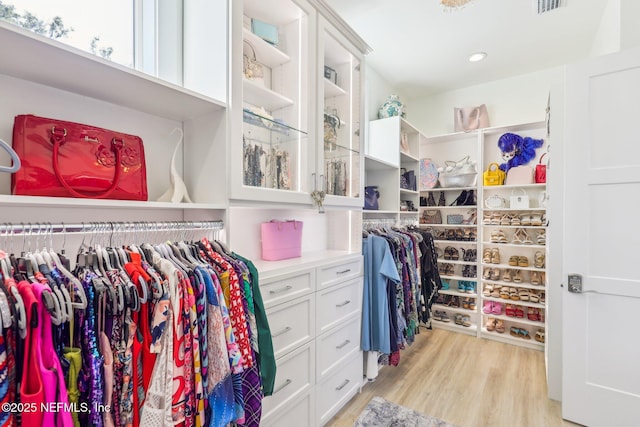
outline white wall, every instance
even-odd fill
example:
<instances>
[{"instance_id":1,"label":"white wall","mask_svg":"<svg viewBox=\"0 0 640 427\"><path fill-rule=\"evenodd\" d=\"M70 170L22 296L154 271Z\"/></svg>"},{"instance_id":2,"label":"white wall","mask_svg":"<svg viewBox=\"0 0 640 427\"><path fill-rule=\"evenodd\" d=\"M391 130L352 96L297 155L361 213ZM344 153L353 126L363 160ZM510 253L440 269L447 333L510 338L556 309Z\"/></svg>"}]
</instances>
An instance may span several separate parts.
<instances>
[{"instance_id":1,"label":"white wall","mask_svg":"<svg viewBox=\"0 0 640 427\"><path fill-rule=\"evenodd\" d=\"M365 86L366 90L366 102L367 108L366 117L370 120L376 120L379 107L384 103L389 95L396 94L400 96L400 100L405 103L407 99L403 94L398 92L389 82L374 69L367 65L366 74L366 82Z\"/></svg>"},{"instance_id":2,"label":"white wall","mask_svg":"<svg viewBox=\"0 0 640 427\"><path fill-rule=\"evenodd\" d=\"M591 52L591 56L597 56L615 52L624 49L640 45L640 25L637 24L640 17L640 2L637 0L609 0L601 19L600 25L595 36Z\"/></svg>"},{"instance_id":3,"label":"white wall","mask_svg":"<svg viewBox=\"0 0 640 427\"><path fill-rule=\"evenodd\" d=\"M454 107L472 106L484 103L487 107L491 127L544 120L548 94L551 87L563 80L563 67L557 67L536 72L433 95L426 98L408 100L407 120L428 136L451 133L454 131L453 114Z\"/></svg>"}]
</instances>

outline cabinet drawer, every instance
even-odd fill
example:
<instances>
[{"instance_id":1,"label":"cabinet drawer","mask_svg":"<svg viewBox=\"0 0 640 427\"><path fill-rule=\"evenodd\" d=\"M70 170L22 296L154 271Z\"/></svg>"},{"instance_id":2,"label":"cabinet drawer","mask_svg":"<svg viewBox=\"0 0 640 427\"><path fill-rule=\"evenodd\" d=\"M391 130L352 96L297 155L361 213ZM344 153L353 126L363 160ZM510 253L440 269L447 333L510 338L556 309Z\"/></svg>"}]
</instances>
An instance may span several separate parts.
<instances>
[{"instance_id":1,"label":"cabinet drawer","mask_svg":"<svg viewBox=\"0 0 640 427\"><path fill-rule=\"evenodd\" d=\"M315 334L315 297L313 293L309 295L274 307L267 310L267 315L274 349L275 357L278 358L297 347L314 338Z\"/></svg>"},{"instance_id":2,"label":"cabinet drawer","mask_svg":"<svg viewBox=\"0 0 640 427\"><path fill-rule=\"evenodd\" d=\"M318 425L323 425L358 391L362 384L363 380L363 363L362 352L358 351L334 374L316 386L316 415L318 419Z\"/></svg>"},{"instance_id":3,"label":"cabinet drawer","mask_svg":"<svg viewBox=\"0 0 640 427\"><path fill-rule=\"evenodd\" d=\"M318 337L316 341L316 377L319 382L334 371L336 367L340 366L349 355L360 347L361 327L361 317L358 315L346 321L346 324L328 332Z\"/></svg>"},{"instance_id":4,"label":"cabinet drawer","mask_svg":"<svg viewBox=\"0 0 640 427\"><path fill-rule=\"evenodd\" d=\"M318 334L323 333L332 327L340 325L347 318L360 311L362 307L361 294L362 296L363 278L359 277L338 286L322 290L317 293L317 299L318 311L316 323Z\"/></svg>"},{"instance_id":5,"label":"cabinet drawer","mask_svg":"<svg viewBox=\"0 0 640 427\"><path fill-rule=\"evenodd\" d=\"M323 267L318 267L318 289L336 284L348 279L362 275L362 257L360 256L348 261L341 263Z\"/></svg>"},{"instance_id":6,"label":"cabinet drawer","mask_svg":"<svg viewBox=\"0 0 640 427\"><path fill-rule=\"evenodd\" d=\"M315 270L307 270L307 271L272 277L260 282L260 288L263 298L265 308L267 308L307 294L312 293L315 289Z\"/></svg>"},{"instance_id":7,"label":"cabinet drawer","mask_svg":"<svg viewBox=\"0 0 640 427\"><path fill-rule=\"evenodd\" d=\"M309 390L300 400L292 401L290 405L285 405L279 410L272 412L272 415L262 416L260 425L267 427L279 427L302 426L311 426L315 425L313 411L314 399L313 390Z\"/></svg>"},{"instance_id":8,"label":"cabinet drawer","mask_svg":"<svg viewBox=\"0 0 640 427\"><path fill-rule=\"evenodd\" d=\"M272 395L264 398L263 403L263 416L267 417L303 393L312 388L315 381L314 371L315 363L315 344L312 342L307 345L301 347L277 360L276 365L276 376L273 393Z\"/></svg>"}]
</instances>

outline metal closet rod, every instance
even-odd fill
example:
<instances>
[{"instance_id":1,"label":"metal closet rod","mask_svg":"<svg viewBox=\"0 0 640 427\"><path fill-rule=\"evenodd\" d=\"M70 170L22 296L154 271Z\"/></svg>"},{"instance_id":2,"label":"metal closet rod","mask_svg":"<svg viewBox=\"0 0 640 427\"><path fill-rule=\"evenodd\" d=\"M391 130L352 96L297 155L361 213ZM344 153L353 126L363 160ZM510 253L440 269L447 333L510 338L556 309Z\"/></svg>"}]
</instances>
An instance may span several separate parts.
<instances>
[{"instance_id":1,"label":"metal closet rod","mask_svg":"<svg viewBox=\"0 0 640 427\"><path fill-rule=\"evenodd\" d=\"M131 222L107 222L63 223L53 223L43 222L14 224L16 223L0 223L0 233L6 235L52 233L59 233L106 232L145 231L159 231L204 230L220 230L224 228L224 221L216 220L218 221L163 221L149 222L145 221Z\"/></svg>"}]
</instances>

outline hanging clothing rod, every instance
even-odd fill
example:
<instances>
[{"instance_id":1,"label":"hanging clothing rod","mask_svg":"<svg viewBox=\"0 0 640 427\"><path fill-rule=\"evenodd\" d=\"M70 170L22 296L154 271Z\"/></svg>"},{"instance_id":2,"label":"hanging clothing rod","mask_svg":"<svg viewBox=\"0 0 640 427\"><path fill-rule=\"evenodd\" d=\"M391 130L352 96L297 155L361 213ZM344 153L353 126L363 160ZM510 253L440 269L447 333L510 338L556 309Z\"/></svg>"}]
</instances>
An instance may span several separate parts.
<instances>
[{"instance_id":1,"label":"hanging clothing rod","mask_svg":"<svg viewBox=\"0 0 640 427\"><path fill-rule=\"evenodd\" d=\"M9 236L21 234L34 235L39 234L62 233L116 232L120 233L125 232L168 231L207 230L222 230L224 227L224 221L188 221L132 222L109 222L63 223L22 223L18 224L6 223L0 223L0 236Z\"/></svg>"}]
</instances>

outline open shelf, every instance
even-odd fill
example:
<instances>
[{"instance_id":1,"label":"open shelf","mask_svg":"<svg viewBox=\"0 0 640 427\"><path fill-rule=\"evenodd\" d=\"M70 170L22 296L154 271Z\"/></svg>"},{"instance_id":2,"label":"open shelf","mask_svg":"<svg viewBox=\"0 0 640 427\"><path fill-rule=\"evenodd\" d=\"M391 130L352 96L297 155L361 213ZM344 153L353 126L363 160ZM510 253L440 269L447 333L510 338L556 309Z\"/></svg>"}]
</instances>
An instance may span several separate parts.
<instances>
[{"instance_id":1,"label":"open shelf","mask_svg":"<svg viewBox=\"0 0 640 427\"><path fill-rule=\"evenodd\" d=\"M347 94L347 91L346 91L328 79L324 78L324 98L330 98L338 96L342 96Z\"/></svg>"},{"instance_id":2,"label":"open shelf","mask_svg":"<svg viewBox=\"0 0 640 427\"><path fill-rule=\"evenodd\" d=\"M244 102L261 107L269 111L277 110L285 107L294 105L294 102L290 99L272 90L267 88L256 82L247 79L243 79L243 98Z\"/></svg>"},{"instance_id":3,"label":"open shelf","mask_svg":"<svg viewBox=\"0 0 640 427\"><path fill-rule=\"evenodd\" d=\"M425 193L439 191L452 191L473 190L477 190L477 186L471 186L467 187L436 187L431 189L421 190L420 191L421 193Z\"/></svg>"},{"instance_id":4,"label":"open shelf","mask_svg":"<svg viewBox=\"0 0 640 427\"><path fill-rule=\"evenodd\" d=\"M276 47L272 45L253 33L248 28L243 28L243 39L250 43L254 49L256 54L256 61L270 68L273 68L288 62L292 59L289 56Z\"/></svg>"},{"instance_id":5,"label":"open shelf","mask_svg":"<svg viewBox=\"0 0 640 427\"><path fill-rule=\"evenodd\" d=\"M91 199L75 198L53 197L29 196L0 195L0 204L5 206L28 207L58 207L81 208L116 208L155 209L206 210L211 210L218 209L223 210L227 208L225 204L195 203L178 203L147 201L115 200L107 199Z\"/></svg>"},{"instance_id":6,"label":"open shelf","mask_svg":"<svg viewBox=\"0 0 640 427\"><path fill-rule=\"evenodd\" d=\"M197 93L190 90L136 70L132 69L20 28L15 25L0 21L0 57L4 58L0 63L0 74L30 81L55 88L137 110L158 116L182 121L200 117L206 114L226 108L226 103Z\"/></svg>"}]
</instances>

